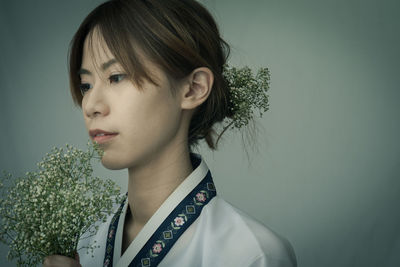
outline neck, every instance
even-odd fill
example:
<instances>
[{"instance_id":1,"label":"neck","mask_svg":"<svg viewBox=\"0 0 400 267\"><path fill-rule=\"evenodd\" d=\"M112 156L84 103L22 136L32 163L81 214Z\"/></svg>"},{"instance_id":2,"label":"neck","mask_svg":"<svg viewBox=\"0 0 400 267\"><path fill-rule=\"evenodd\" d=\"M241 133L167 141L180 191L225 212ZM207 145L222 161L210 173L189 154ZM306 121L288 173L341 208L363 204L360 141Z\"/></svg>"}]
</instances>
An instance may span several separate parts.
<instances>
[{"instance_id":1,"label":"neck","mask_svg":"<svg viewBox=\"0 0 400 267\"><path fill-rule=\"evenodd\" d=\"M167 151L158 155L150 161L144 166L129 168L128 197L128 201L130 209L130 217L131 223L139 228L143 227L146 223L168 197L189 174L193 171L190 159L189 149L186 147L179 150Z\"/></svg>"}]
</instances>

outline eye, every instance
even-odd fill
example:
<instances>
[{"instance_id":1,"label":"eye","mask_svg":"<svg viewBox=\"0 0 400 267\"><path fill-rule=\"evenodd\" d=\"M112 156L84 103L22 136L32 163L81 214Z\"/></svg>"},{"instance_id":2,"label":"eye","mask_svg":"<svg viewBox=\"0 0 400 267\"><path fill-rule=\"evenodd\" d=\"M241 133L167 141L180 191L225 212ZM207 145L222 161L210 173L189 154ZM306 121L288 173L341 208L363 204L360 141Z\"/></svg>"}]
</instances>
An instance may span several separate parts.
<instances>
[{"instance_id":1,"label":"eye","mask_svg":"<svg viewBox=\"0 0 400 267\"><path fill-rule=\"evenodd\" d=\"M79 87L82 95L84 95L90 88L91 90L91 85L87 83L82 83L84 84L80 84Z\"/></svg>"},{"instance_id":2,"label":"eye","mask_svg":"<svg viewBox=\"0 0 400 267\"><path fill-rule=\"evenodd\" d=\"M114 74L116 75L112 75L109 77L110 83L114 82L118 83L119 82L125 78L126 74Z\"/></svg>"},{"instance_id":3,"label":"eye","mask_svg":"<svg viewBox=\"0 0 400 267\"><path fill-rule=\"evenodd\" d=\"M113 74L115 75L111 75L108 79L110 82L111 83L117 83L123 80L126 76L126 74ZM92 85L88 83L83 83L79 85L79 89L80 89L82 95L83 95L89 90L92 88Z\"/></svg>"}]
</instances>

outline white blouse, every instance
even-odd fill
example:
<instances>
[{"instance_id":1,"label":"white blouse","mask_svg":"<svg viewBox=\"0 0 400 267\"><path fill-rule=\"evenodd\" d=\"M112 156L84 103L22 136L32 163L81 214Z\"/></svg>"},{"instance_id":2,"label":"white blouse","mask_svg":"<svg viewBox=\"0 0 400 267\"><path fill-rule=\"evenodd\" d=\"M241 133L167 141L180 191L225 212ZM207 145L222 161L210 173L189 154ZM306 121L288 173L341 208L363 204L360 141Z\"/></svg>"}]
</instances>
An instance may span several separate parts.
<instances>
[{"instance_id":1,"label":"white blouse","mask_svg":"<svg viewBox=\"0 0 400 267\"><path fill-rule=\"evenodd\" d=\"M128 207L128 200L121 205L115 205L114 212L105 223L101 224L96 235L90 238L82 238L78 244L78 249L91 243L95 240L100 247L95 249L93 258L90 252L85 249L78 250L80 257L80 261L83 267L113 266L117 267L138 266L184 266L231 267L240 266L289 267L297 266L296 256L292 247L288 240L231 205L217 195L210 172L205 162L199 154L190 153L194 170L175 190L148 221L121 256L122 245L123 225Z\"/></svg>"}]
</instances>

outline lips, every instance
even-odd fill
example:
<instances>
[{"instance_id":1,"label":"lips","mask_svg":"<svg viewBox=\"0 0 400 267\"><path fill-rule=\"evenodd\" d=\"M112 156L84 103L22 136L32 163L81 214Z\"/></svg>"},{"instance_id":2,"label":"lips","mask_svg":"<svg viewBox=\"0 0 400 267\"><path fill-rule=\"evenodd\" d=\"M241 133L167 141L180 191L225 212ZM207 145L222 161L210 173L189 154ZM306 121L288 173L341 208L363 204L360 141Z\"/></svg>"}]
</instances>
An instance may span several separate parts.
<instances>
[{"instance_id":1,"label":"lips","mask_svg":"<svg viewBox=\"0 0 400 267\"><path fill-rule=\"evenodd\" d=\"M96 142L100 144L102 144L108 142L109 142L114 139L114 137L118 135L119 134L108 134L106 135L98 135L93 137L92 139Z\"/></svg>"},{"instance_id":2,"label":"lips","mask_svg":"<svg viewBox=\"0 0 400 267\"><path fill-rule=\"evenodd\" d=\"M119 133L107 131L100 129L93 129L89 131L89 134L92 139L98 135L105 135L103 136L111 135L115 135Z\"/></svg>"}]
</instances>

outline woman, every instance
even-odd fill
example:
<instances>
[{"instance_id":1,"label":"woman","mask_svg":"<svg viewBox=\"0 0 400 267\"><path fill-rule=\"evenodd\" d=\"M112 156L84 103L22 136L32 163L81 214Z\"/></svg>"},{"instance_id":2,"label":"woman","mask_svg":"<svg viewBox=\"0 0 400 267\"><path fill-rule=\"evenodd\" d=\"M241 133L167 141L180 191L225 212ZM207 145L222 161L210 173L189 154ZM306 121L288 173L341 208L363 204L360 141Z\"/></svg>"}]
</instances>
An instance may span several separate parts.
<instances>
[{"instance_id":1,"label":"woman","mask_svg":"<svg viewBox=\"0 0 400 267\"><path fill-rule=\"evenodd\" d=\"M287 240L230 205L217 195L210 172L203 158L190 149L204 138L211 149L215 149L212 125L234 115L229 105L229 89L223 75L223 68L229 54L229 47L221 38L216 24L206 9L194 0L117 0L103 3L91 12L83 22L72 40L70 55L70 80L73 99L82 109L86 127L91 138L100 143L105 152L101 163L108 169L128 169L129 179L126 201L115 207L115 212L100 227L95 237L81 239L78 247L86 247L96 240L99 247L95 249L93 257L82 248L75 259L53 254L44 260L44 266L253 266L297 266L293 249Z\"/></svg>"}]
</instances>

